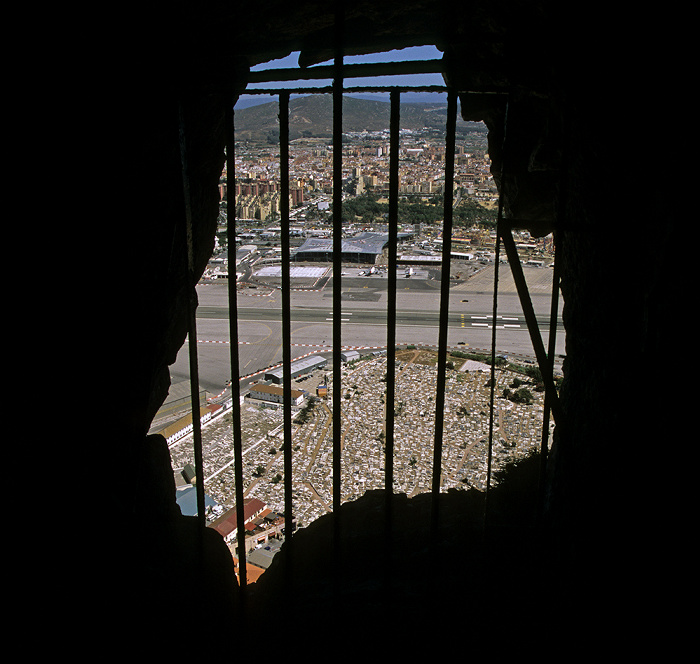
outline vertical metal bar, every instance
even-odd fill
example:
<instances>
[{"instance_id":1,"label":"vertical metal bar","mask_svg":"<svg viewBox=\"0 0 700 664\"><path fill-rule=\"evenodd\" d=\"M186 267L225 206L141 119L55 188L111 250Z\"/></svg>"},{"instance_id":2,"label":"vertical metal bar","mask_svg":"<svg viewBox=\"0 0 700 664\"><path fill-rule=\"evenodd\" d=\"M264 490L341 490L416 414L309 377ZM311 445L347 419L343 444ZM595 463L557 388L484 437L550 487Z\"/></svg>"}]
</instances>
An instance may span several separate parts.
<instances>
[{"instance_id":1,"label":"vertical metal bar","mask_svg":"<svg viewBox=\"0 0 700 664\"><path fill-rule=\"evenodd\" d=\"M387 378L385 451L385 489L389 496L393 492L394 432L395 414L394 410L395 394L396 330L397 253L398 221L399 157L399 137L400 93L393 90L390 94L390 136L389 181L388 278L387 339Z\"/></svg>"},{"instance_id":2,"label":"vertical metal bar","mask_svg":"<svg viewBox=\"0 0 700 664\"><path fill-rule=\"evenodd\" d=\"M234 461L234 478L240 588L241 615L244 620L247 594L247 570L245 544L245 525L243 479L242 442L240 399L240 376L237 287L235 267L236 203L235 162L235 124L234 99L231 99L226 110L227 114L226 123L227 217L227 227L228 283L230 370L231 380L230 385L232 404L232 422Z\"/></svg>"},{"instance_id":3,"label":"vertical metal bar","mask_svg":"<svg viewBox=\"0 0 700 664\"><path fill-rule=\"evenodd\" d=\"M333 353L332 357L333 381L332 445L333 449L332 465L333 519L333 550L335 569L334 580L338 585L340 568L339 560L340 550L341 464L341 414L342 395L341 372L341 288L343 223L342 214L342 169L343 147L342 139L343 85L343 25L344 21L342 2L338 0L336 4L334 74L332 91L333 109L333 289L332 297L333 301Z\"/></svg>"},{"instance_id":4,"label":"vertical metal bar","mask_svg":"<svg viewBox=\"0 0 700 664\"><path fill-rule=\"evenodd\" d=\"M506 155L505 142L507 130L508 106L507 102L504 117L504 132L501 169L501 187L499 198L495 244L495 257L493 295L492 326L491 357L491 373L489 429L487 463L487 476L484 505L483 522L484 533L488 529L489 506L490 489L492 473L494 414L496 379L495 375L496 363L496 325L498 305L499 268L500 262L501 229L503 222L504 188L505 184L505 167Z\"/></svg>"},{"instance_id":5,"label":"vertical metal bar","mask_svg":"<svg viewBox=\"0 0 700 664\"><path fill-rule=\"evenodd\" d=\"M393 531L392 514L394 467L395 388L396 370L396 315L397 269L398 205L399 175L399 141L400 95L399 91L391 91L390 96L390 143L389 166L388 269L387 343L387 361L385 437L385 495L386 499L385 518L385 549L387 553L384 569L386 576L391 572L392 533Z\"/></svg>"},{"instance_id":6,"label":"vertical metal bar","mask_svg":"<svg viewBox=\"0 0 700 664\"><path fill-rule=\"evenodd\" d=\"M291 295L290 272L290 213L289 158L289 92L281 92L279 96L280 153L281 228L282 268L281 287L282 312L283 390L283 425L284 445L283 450L284 472L285 536L286 559L286 578L288 586L291 582L291 570L292 560L291 545L293 537L292 464L291 371L291 324L290 317Z\"/></svg>"},{"instance_id":7,"label":"vertical metal bar","mask_svg":"<svg viewBox=\"0 0 700 664\"><path fill-rule=\"evenodd\" d=\"M551 373L547 370L548 360L526 283L510 226L503 222L499 233L504 245L515 283L534 350L543 379L545 387L545 394L551 403L551 410L556 421L560 412L558 396L554 387Z\"/></svg>"},{"instance_id":8,"label":"vertical metal bar","mask_svg":"<svg viewBox=\"0 0 700 664\"><path fill-rule=\"evenodd\" d=\"M496 365L496 326L498 302L498 290L500 255L500 235L497 230L496 237L493 294L492 325L491 356L490 400L489 428L487 462L487 476L485 493L484 512L484 530L486 530L488 521L488 508L492 471L493 449L494 412L496 379L495 373ZM503 192L501 192L499 199L499 208L497 226L501 224Z\"/></svg>"},{"instance_id":9,"label":"vertical metal bar","mask_svg":"<svg viewBox=\"0 0 700 664\"><path fill-rule=\"evenodd\" d=\"M439 517L439 499L441 480L441 470L443 439L447 341L449 305L450 265L452 241L454 180L454 162L457 97L455 90L448 90L448 101L445 146L445 178L442 264L438 350L436 397L432 491L432 505L431 528L434 540L437 533Z\"/></svg>"},{"instance_id":10,"label":"vertical metal bar","mask_svg":"<svg viewBox=\"0 0 700 664\"><path fill-rule=\"evenodd\" d=\"M194 453L196 474L196 484L197 520L200 528L204 528L206 524L204 493L204 476L201 431L201 420L199 400L199 377L197 352L195 276L194 271L194 256L191 195L189 176L189 168L186 141L184 110L182 103L179 104L179 136L185 212L185 235L187 254L186 304L188 324L188 337L193 436Z\"/></svg>"}]
</instances>

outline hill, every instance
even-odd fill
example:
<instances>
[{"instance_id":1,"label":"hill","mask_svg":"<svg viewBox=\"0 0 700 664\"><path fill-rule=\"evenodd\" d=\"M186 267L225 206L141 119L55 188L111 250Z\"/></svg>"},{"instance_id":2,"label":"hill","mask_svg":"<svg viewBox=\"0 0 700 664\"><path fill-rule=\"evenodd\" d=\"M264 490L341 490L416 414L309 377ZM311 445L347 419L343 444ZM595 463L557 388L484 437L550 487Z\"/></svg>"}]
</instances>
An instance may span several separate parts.
<instances>
[{"instance_id":1,"label":"hill","mask_svg":"<svg viewBox=\"0 0 700 664\"><path fill-rule=\"evenodd\" d=\"M292 99L289 104L289 131L291 140L303 137L331 138L333 117L332 94L316 94ZM389 102L343 96L343 128L344 132L381 131L389 128L390 108ZM277 140L279 132L278 117L278 103L275 101L235 111L235 125L237 138L253 140ZM444 131L447 103L401 103L400 112L400 125L402 129L418 130L426 127L438 132ZM484 124L464 121L457 117L458 133L472 132L483 135L485 142L486 130Z\"/></svg>"}]
</instances>

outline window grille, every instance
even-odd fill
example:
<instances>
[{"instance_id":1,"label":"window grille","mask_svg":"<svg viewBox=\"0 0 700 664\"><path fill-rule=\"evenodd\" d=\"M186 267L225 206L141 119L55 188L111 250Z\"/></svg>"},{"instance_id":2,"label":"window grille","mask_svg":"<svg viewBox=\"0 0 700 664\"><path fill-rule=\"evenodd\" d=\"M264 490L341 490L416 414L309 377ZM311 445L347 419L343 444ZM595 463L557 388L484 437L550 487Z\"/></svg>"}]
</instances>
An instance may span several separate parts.
<instances>
[{"instance_id":1,"label":"window grille","mask_svg":"<svg viewBox=\"0 0 700 664\"><path fill-rule=\"evenodd\" d=\"M342 525L340 518L341 490L341 424L342 404L341 356L342 340L341 306L342 170L342 96L348 92L388 92L390 97L389 209L386 404L394 404L396 348L396 322L398 198L400 100L404 92L447 92L447 119L445 137L445 171L442 267L438 332L438 352L433 455L431 532L436 535L439 521L441 470L442 465L451 251L452 244L455 131L458 95L473 93L498 95L508 107L508 93L502 90L456 90L446 86L343 86L344 78L380 75L442 73L441 60L376 64L344 65L342 53L337 53L333 65L291 70L271 70L250 74L250 83L333 78L331 87L264 88L247 90L245 94L276 95L279 101L281 201L283 388L285 557L288 583L293 575L294 549L292 489L291 328L290 305L289 102L291 94L331 93L333 97L333 323L333 423L333 462L332 473L335 580L340 578L342 563L338 556ZM496 350L496 328L500 253L502 244L511 267L535 353L545 384L545 407L541 446L544 469L548 439L550 408L555 420L560 416L557 392L553 380L553 364L557 318L558 271L555 254L549 342L546 351L529 296L512 233L519 225L516 220L503 219L503 192L499 197L493 302L493 317L491 347L491 394L484 524L488 522L488 497L492 476ZM190 300L188 309L195 460L197 470L203 467L201 430L198 416L199 410L195 304ZM226 145L228 186L227 207L227 234L229 250L236 245L234 112L232 102L228 108ZM394 408L386 407L386 423L384 486L386 495L386 552L391 551L394 468ZM243 457L240 402L234 377L232 408L236 506L243 506ZM237 290L234 278L229 280L229 319L232 377L240 376ZM194 287L191 217L187 165L186 132L181 121L181 141L189 272ZM245 527L243 509L237 509L239 576L244 610L247 581L244 539ZM196 483L199 522L205 528L203 480ZM504 170L507 166L507 145L504 145Z\"/></svg>"}]
</instances>

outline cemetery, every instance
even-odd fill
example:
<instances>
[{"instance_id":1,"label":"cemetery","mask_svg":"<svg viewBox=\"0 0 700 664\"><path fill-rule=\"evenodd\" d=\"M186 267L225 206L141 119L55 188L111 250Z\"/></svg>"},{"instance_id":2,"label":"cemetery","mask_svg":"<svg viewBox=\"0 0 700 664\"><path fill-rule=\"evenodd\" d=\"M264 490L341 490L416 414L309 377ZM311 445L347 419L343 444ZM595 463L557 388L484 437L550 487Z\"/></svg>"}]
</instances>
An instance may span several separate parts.
<instances>
[{"instance_id":1,"label":"cemetery","mask_svg":"<svg viewBox=\"0 0 700 664\"><path fill-rule=\"evenodd\" d=\"M368 490L384 487L385 400L387 363L385 355L369 355L345 363L342 379L342 502L357 499ZM482 491L486 488L490 413L490 365L455 358L446 374L441 490L473 488ZM436 357L435 351L408 350L397 352L395 375L394 492L412 496L431 490L434 444ZM311 370L309 392L314 394L316 385L328 384L327 397L313 399L305 418L295 417L292 431L293 503L298 527L305 526L332 509L332 399L334 394L332 372L321 366ZM244 496L264 501L272 511L284 511L282 408L246 398L242 410ZM531 404L503 397L523 384L523 375L497 367L494 410L492 475L509 461L531 455L540 445L544 394L530 385ZM206 427L204 438L204 479L206 495L229 510L236 504L230 412ZM173 468L177 475L193 458L191 436L170 447Z\"/></svg>"}]
</instances>

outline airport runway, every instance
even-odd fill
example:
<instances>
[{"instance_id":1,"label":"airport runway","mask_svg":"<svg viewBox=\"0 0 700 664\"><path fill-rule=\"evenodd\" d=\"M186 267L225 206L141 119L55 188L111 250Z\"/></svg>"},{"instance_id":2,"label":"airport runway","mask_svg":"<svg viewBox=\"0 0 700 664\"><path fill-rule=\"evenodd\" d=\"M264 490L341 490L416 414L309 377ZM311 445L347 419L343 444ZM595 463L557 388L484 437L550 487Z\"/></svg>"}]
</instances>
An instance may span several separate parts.
<instances>
[{"instance_id":1,"label":"airport runway","mask_svg":"<svg viewBox=\"0 0 700 664\"><path fill-rule=\"evenodd\" d=\"M282 359L281 292L277 289L267 289L259 286L254 289L243 289L237 295L240 374L245 377L280 363ZM201 387L215 394L221 393L230 377L229 308L228 283L213 282L197 286L199 305L197 311L198 361ZM387 340L387 278L359 277L353 275L342 279L341 307L337 314L341 323L341 342L344 348L384 348ZM493 268L450 288L447 344L469 350L490 351L492 334L493 288ZM398 279L396 297L397 311L396 344L438 345L440 281L424 279ZM296 290L291 293L291 314L292 358L330 351L335 313L332 309L332 280L319 291ZM496 320L496 344L498 353L534 357L531 341L517 294L507 269L499 271L498 316ZM525 271L531 298L545 346L548 338L551 294L551 269L531 268ZM171 370L171 380L175 383L189 378L188 354L184 346ZM559 318L556 336L556 352L564 354L564 331Z\"/></svg>"},{"instance_id":2,"label":"airport runway","mask_svg":"<svg viewBox=\"0 0 700 664\"><path fill-rule=\"evenodd\" d=\"M372 325L387 326L387 310L365 309L341 306L340 321L355 325ZM421 326L436 327L439 323L439 311L401 309L396 312L397 326ZM332 321L334 314L332 307L301 307L297 306L290 309L290 320L294 323L323 323ZM485 309L480 311L470 308L461 312L453 311L448 312L448 326L467 324L473 326L485 325L484 321L492 319L492 312ZM281 309L272 307L260 308L238 307L238 319L244 321L279 322L281 315ZM198 319L228 320L229 307L219 307L203 306L198 309ZM497 321L507 327L525 325L525 319L521 314L507 314L497 315ZM542 315L537 317L540 325L546 327L549 323L549 316Z\"/></svg>"}]
</instances>

